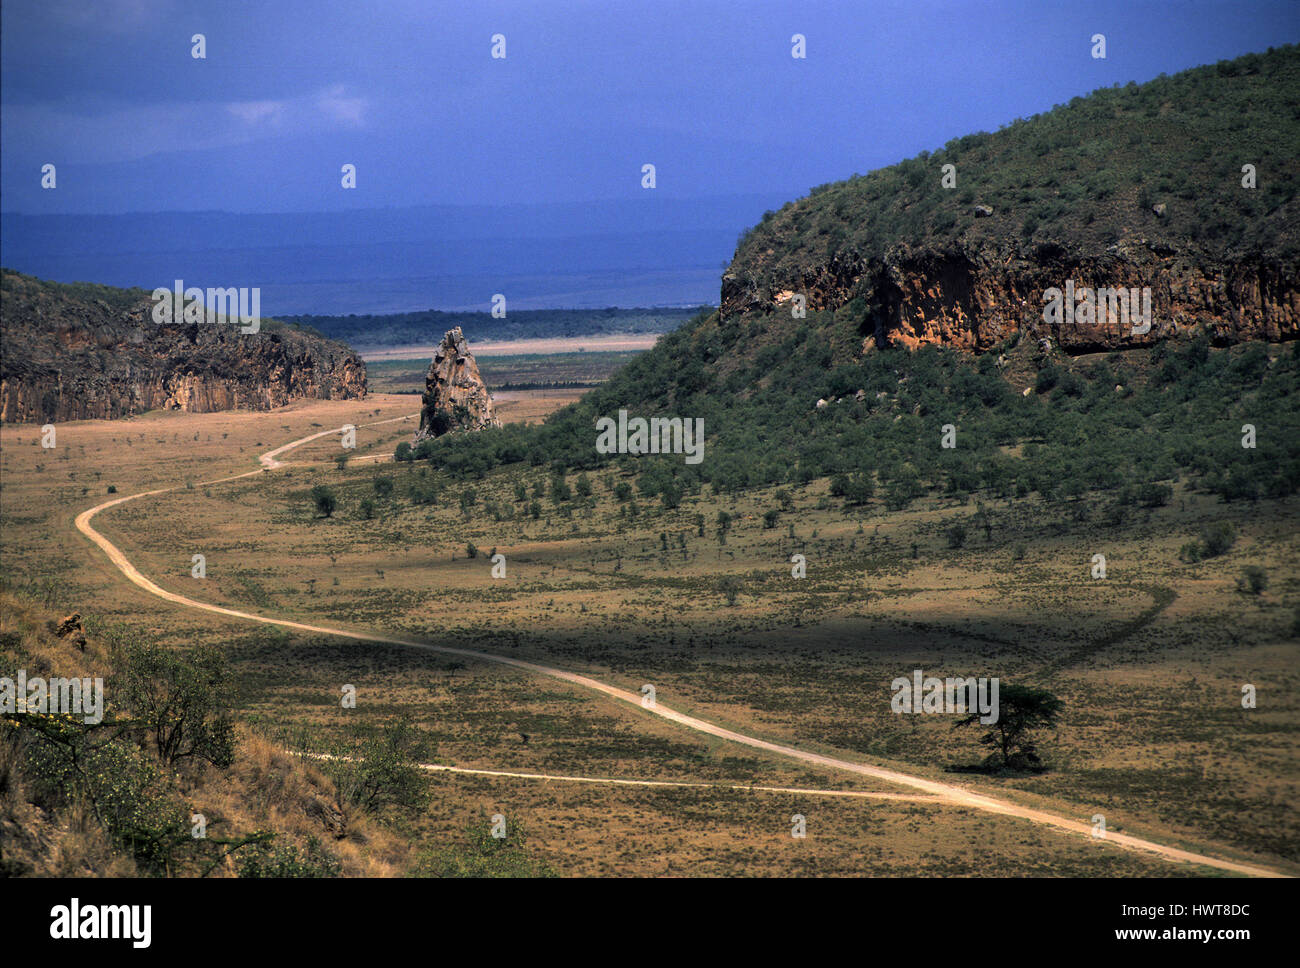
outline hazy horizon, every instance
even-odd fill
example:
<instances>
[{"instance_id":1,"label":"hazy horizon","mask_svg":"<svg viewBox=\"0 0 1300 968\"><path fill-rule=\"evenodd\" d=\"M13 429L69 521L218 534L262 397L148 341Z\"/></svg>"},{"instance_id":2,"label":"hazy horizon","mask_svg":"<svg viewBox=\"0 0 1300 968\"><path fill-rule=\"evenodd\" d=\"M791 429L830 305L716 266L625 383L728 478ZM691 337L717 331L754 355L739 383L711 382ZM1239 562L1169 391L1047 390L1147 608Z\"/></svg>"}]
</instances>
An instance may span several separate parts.
<instances>
[{"instance_id":1,"label":"hazy horizon","mask_svg":"<svg viewBox=\"0 0 1300 968\"><path fill-rule=\"evenodd\" d=\"M1105 86L1142 81L1300 38L1290 2L1255 3L1248 17L1230 3L1193 2L1171 23L1165 4L1104 2L1083 11L1015 0L992 3L747 4L742 19L726 3L671 2L639 7L575 2L530 9L514 4L387 3L382 15L344 3L246 2L196 13L170 0L113 0L88 8L69 1L10 0L1 11L0 200L5 266L45 278L147 288L183 278L262 288L268 315L481 309L502 292L516 309L716 303L719 277L742 231L812 187L887 166L970 133L999 128ZM1090 37L1107 35L1106 58L1088 57ZM56 188L41 187L44 165L56 166ZM355 187L344 187L343 165L355 165ZM655 167L654 189L643 187L644 165ZM1159 46L1129 41L1149 35L1165 38ZM492 56L497 36L504 37L504 57ZM797 34L807 56L791 56Z\"/></svg>"}]
</instances>

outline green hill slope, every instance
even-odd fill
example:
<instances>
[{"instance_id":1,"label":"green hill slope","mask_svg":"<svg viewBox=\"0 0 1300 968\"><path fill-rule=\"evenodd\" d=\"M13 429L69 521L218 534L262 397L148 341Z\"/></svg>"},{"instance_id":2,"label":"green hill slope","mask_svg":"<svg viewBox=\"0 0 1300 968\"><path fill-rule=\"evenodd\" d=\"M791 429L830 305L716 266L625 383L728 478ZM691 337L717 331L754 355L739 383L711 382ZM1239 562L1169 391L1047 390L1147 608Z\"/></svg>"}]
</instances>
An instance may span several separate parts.
<instances>
[{"instance_id":1,"label":"green hill slope","mask_svg":"<svg viewBox=\"0 0 1300 968\"><path fill-rule=\"evenodd\" d=\"M762 273L776 280L786 273L902 241L919 245L967 240L1021 240L1101 247L1133 233L1197 243L1224 259L1236 254L1273 257L1297 255L1296 193L1300 177L1295 161L1300 145L1300 50L1293 45L1156 79L1146 84L1102 89L1028 119L1019 119L995 133L977 133L951 140L943 149L849 180L814 188L808 197L769 214L741 240L731 271ZM1257 168L1257 188L1241 190L1241 166L1250 163ZM956 189L939 190L943 164L955 165ZM993 208L989 217L976 216L975 204ZM1166 205L1163 217L1151 208Z\"/></svg>"},{"instance_id":2,"label":"green hill slope","mask_svg":"<svg viewBox=\"0 0 1300 968\"><path fill-rule=\"evenodd\" d=\"M1300 357L1281 342L1297 336L1297 175L1293 160L1300 145L1300 48L1289 47L1135 86L1105 90L1001 131L958 139L941 152L830 186L771 215L745 236L723 281L721 310L699 316L540 429L515 428L430 443L423 453L453 474L477 474L513 460L590 468L619 459L641 476L643 493L672 495L707 483L724 490L832 476L846 500L864 500L874 487L895 507L931 489L1054 496L1167 481L1185 474L1229 498L1289 494L1300 484ZM620 411L705 419L706 458L694 467L679 457L608 457L595 452L596 420ZM1043 321L1043 291L1069 280L1080 286L1150 287L1155 305L1151 332L1137 336L1117 318L1067 326ZM942 187L942 165L955 164L958 188ZM1257 188L1243 188L1240 168L1256 165ZM1256 448L1241 446L1246 423L1259 428ZM956 448L939 446L946 425L956 429ZM807 298L806 316L794 311L795 294ZM975 216L976 204L992 207L993 215Z\"/></svg>"}]
</instances>

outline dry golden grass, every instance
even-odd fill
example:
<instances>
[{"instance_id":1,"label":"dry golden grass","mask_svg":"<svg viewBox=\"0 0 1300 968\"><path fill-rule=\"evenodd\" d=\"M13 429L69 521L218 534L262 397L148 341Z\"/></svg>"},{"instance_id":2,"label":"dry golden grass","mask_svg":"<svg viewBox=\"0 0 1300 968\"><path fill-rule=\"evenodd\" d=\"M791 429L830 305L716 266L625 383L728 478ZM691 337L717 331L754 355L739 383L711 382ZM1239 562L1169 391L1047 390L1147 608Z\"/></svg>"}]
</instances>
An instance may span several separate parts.
<instances>
[{"instance_id":1,"label":"dry golden grass","mask_svg":"<svg viewBox=\"0 0 1300 968\"><path fill-rule=\"evenodd\" d=\"M778 504L771 488L733 497L690 495L675 512L649 505L632 521L609 493L617 474L593 473L594 505L558 507L547 497L540 521L523 514L513 486L547 479L546 468L516 469L473 483L478 503L463 514L454 484L431 506L410 503L409 488L439 480L427 467L364 463L410 437L412 424L361 425L415 412L415 397L378 397L362 402L313 402L272 414L149 415L132 421L61 426L68 459L38 449L34 427L0 429L7 576L32 594L181 643L219 642L228 650L247 694L246 708L270 726L339 734L338 686L359 685L359 722L412 715L442 762L481 769L868 789L864 780L813 770L699 737L568 686L502 669L399 649L290 635L164 604L128 584L69 524L114 481L120 494L180 483L178 490L103 512L95 524L161 586L210 602L301 621L422 635L431 641L537 658L633 690L650 681L672 707L773 740L951 781L944 767L974 762L981 751L945 719L891 715L889 681L918 667L934 675L999 675L1004 681L1046 684L1068 703L1061 728L1041 742L1054 769L1035 778L962 777L961 782L1085 821L1100 811L1110 828L1295 870L1300 857L1296 733L1300 718L1293 611L1300 602L1300 551L1295 500L1228 507L1180 488L1169 507L1136 513L1121 527L1069 520L1033 501L994 506L991 537L972 526L966 548L948 549L944 530L975 509L938 498L904 512L844 511L820 482L791 490L795 507L767 530L761 515ZM450 837L494 796L527 811L541 851L563 873L618 872L629 849L655 872L760 873L864 870L865 842L846 835L768 853L772 808L757 794L664 793L439 774L434 785L445 792L416 836ZM945 864L902 845L913 822L939 858L968 857L951 872L1099 872L1094 848L1023 824L924 805L831 802L819 806L853 829L858 814L889 817L892 873L942 873ZM340 470L338 439L325 437L282 457L301 465L210 488L197 482L247 470L271 447L343 423L358 424L358 454ZM1233 519L1242 537L1227 555L1193 566L1178 562L1178 548L1210 520ZM356 512L376 476L394 477L394 494L368 522ZM340 509L330 521L314 517L307 494L319 482L340 493ZM1247 564L1266 566L1271 585L1261 597L1240 594L1235 581ZM1125 873L1178 873L1175 868L1108 849ZM387 849L348 841L356 861L402 870ZM524 396L506 419L537 418L555 401ZM715 582L724 573L743 582L736 604L728 607ZM789 578L791 551L808 555L808 579ZM736 519L725 545L714 534L719 509ZM1258 685L1260 709L1241 710L1240 687ZM507 555L507 579L491 579L491 549ZM207 555L208 578L189 577L191 553ZM1089 577L1092 554L1107 555L1107 580ZM670 814L679 810L699 826L675 831ZM984 823L1008 829L982 841ZM982 843L983 869L967 854ZM274 783L272 758L259 778Z\"/></svg>"}]
</instances>

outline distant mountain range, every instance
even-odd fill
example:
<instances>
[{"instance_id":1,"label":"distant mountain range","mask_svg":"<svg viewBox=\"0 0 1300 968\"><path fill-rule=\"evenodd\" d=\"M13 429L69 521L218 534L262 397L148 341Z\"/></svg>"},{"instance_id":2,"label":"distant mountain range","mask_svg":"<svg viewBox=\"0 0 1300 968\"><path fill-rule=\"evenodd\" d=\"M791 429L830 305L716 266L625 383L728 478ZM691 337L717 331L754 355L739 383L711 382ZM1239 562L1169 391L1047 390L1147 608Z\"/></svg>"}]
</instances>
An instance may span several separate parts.
<instances>
[{"instance_id":1,"label":"distant mountain range","mask_svg":"<svg viewBox=\"0 0 1300 968\"><path fill-rule=\"evenodd\" d=\"M667 198L647 189L644 198L630 201L502 206L431 206L324 213L275 213L179 212L90 215L0 214L5 266L60 282L90 281L101 284L151 289L183 279L188 286L260 287L266 316L398 313L428 310L489 310L494 294L504 294L511 309L598 308L613 306L695 306L716 301L718 269L733 255L740 232L780 199L749 194L689 200Z\"/></svg>"},{"instance_id":2,"label":"distant mountain range","mask_svg":"<svg viewBox=\"0 0 1300 968\"><path fill-rule=\"evenodd\" d=\"M471 342L640 333L665 333L674 330L702 310L709 311L712 306L689 307L522 310L508 311L504 317L494 317L488 312L444 312L432 310L410 313L321 316L317 315L282 316L280 321L317 332L363 351L384 347L432 345L451 329L459 327Z\"/></svg>"}]
</instances>

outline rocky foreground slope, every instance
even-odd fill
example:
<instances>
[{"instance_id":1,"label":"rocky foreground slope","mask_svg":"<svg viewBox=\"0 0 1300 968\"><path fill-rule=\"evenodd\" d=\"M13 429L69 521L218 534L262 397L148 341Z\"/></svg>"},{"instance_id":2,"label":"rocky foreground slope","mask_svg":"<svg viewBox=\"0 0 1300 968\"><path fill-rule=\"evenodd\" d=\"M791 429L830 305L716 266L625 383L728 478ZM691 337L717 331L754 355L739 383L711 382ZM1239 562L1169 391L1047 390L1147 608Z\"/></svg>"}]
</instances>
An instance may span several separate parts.
<instances>
[{"instance_id":1,"label":"rocky foreground slope","mask_svg":"<svg viewBox=\"0 0 1300 968\"><path fill-rule=\"evenodd\" d=\"M5 270L0 285L0 420L11 422L47 422L84 419L114 419L161 408L201 413L240 408L265 411L301 398L347 399L365 396L366 366L350 347L315 334L265 321L257 333L242 334L238 324L214 321L187 325L157 324L152 320L150 295L142 290L51 283Z\"/></svg>"}]
</instances>

